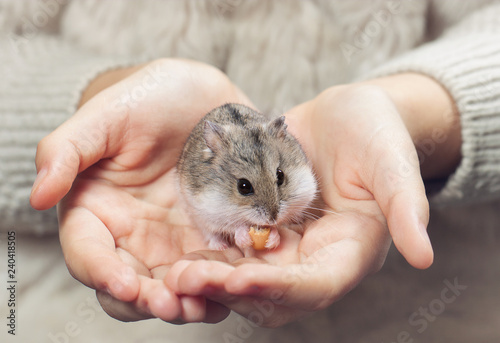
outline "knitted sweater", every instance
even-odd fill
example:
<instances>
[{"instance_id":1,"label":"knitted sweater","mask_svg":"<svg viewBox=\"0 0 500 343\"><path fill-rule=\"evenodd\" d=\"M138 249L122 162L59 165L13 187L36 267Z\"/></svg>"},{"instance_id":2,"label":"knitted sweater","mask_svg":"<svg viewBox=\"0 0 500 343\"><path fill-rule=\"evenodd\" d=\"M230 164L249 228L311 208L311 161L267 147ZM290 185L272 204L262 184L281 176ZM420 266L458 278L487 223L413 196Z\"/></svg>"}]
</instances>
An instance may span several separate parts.
<instances>
[{"instance_id":1,"label":"knitted sweater","mask_svg":"<svg viewBox=\"0 0 500 343\"><path fill-rule=\"evenodd\" d=\"M477 201L500 197L500 3L486 0L477 1L351 0L322 1L280 0L159 1L47 0L31 1L3 0L0 7L0 231L15 230L27 233L54 233L57 228L55 211L38 212L30 208L28 198L35 175L34 159L37 142L74 113L81 93L88 83L101 72L161 57L181 57L199 60L220 68L243 90L262 111L282 112L295 105L312 98L324 89L333 85L402 72L413 71L431 76L447 88L457 104L461 117L463 143L461 163L455 173L442 182L442 189L431 199L437 204Z\"/></svg>"}]
</instances>

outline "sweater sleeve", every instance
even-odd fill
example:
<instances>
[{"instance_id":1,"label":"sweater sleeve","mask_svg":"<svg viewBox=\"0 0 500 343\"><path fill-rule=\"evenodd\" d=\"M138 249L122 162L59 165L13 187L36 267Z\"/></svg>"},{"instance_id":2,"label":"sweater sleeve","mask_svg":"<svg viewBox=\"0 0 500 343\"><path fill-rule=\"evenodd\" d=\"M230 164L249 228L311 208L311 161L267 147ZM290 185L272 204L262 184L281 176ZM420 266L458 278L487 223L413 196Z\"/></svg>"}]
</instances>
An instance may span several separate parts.
<instances>
[{"instance_id":1,"label":"sweater sleeve","mask_svg":"<svg viewBox=\"0 0 500 343\"><path fill-rule=\"evenodd\" d=\"M428 196L434 205L483 201L500 197L500 4L496 3L479 9L465 17L459 22L448 28L437 38L381 66L372 72L368 77L376 77L405 72L415 72L425 74L440 82L452 96L460 113L462 141L461 151L462 155L461 163L453 174L439 187L439 191Z\"/></svg>"},{"instance_id":2,"label":"sweater sleeve","mask_svg":"<svg viewBox=\"0 0 500 343\"><path fill-rule=\"evenodd\" d=\"M18 33L15 29L0 36L0 98L0 232L15 230L20 233L41 234L57 232L57 219L54 209L41 212L35 211L30 207L29 198L32 184L36 176L36 172L34 163L37 143L74 113L82 92L88 83L100 73L118 67L131 65L137 62L111 56L101 56L85 51L81 51L70 42L63 39L60 35L35 30L30 34Z\"/></svg>"}]
</instances>

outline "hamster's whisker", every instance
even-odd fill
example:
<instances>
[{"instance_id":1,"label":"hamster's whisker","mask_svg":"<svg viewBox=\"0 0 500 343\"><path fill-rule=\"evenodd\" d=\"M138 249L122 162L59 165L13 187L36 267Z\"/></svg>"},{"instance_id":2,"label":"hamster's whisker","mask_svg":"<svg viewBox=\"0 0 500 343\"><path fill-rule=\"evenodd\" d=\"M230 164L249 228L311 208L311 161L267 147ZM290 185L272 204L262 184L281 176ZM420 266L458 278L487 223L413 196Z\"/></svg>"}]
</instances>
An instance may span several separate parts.
<instances>
[{"instance_id":1,"label":"hamster's whisker","mask_svg":"<svg viewBox=\"0 0 500 343\"><path fill-rule=\"evenodd\" d=\"M242 221L241 219L237 218L238 219L233 219L230 221L223 223L223 225L221 227L221 231L226 232L231 232L235 229L233 228L241 225Z\"/></svg>"},{"instance_id":2,"label":"hamster's whisker","mask_svg":"<svg viewBox=\"0 0 500 343\"><path fill-rule=\"evenodd\" d=\"M305 216L307 213L309 219L313 218L314 219L318 219L321 217L311 212L307 212L308 208L304 208L303 206L295 205L296 206L290 205L292 206L287 206L287 212L289 212L290 220L291 218L294 222L298 222L302 220Z\"/></svg>"},{"instance_id":3,"label":"hamster's whisker","mask_svg":"<svg viewBox=\"0 0 500 343\"><path fill-rule=\"evenodd\" d=\"M323 208L319 208L310 206L308 209L314 210L327 213L330 214L341 216L343 216L343 214L339 212L334 211L325 209Z\"/></svg>"},{"instance_id":4,"label":"hamster's whisker","mask_svg":"<svg viewBox=\"0 0 500 343\"><path fill-rule=\"evenodd\" d=\"M321 216L308 212L304 211L306 212L303 212L302 217L306 218L307 219L317 220L321 218Z\"/></svg>"},{"instance_id":5,"label":"hamster's whisker","mask_svg":"<svg viewBox=\"0 0 500 343\"><path fill-rule=\"evenodd\" d=\"M293 214L290 218L292 222L299 223L304 221L304 219L307 219L315 221L321 218L322 217L312 212L308 212L306 208L306 210L303 210L301 207L301 210L302 211L293 213Z\"/></svg>"},{"instance_id":6,"label":"hamster's whisker","mask_svg":"<svg viewBox=\"0 0 500 343\"><path fill-rule=\"evenodd\" d=\"M252 217L254 212L252 209L246 209L239 212L237 218L233 219L232 220L225 223L221 229L225 232L233 232L235 227L238 227L247 223L249 221L240 218L245 218Z\"/></svg>"}]
</instances>

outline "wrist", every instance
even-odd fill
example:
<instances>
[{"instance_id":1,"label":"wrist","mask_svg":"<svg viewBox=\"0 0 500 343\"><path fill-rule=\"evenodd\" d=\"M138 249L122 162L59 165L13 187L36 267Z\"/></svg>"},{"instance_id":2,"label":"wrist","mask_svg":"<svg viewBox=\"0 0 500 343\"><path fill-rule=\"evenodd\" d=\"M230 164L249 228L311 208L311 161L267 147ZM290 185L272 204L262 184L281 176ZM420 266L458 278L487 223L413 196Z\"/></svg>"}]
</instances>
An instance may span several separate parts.
<instances>
[{"instance_id":1,"label":"wrist","mask_svg":"<svg viewBox=\"0 0 500 343\"><path fill-rule=\"evenodd\" d=\"M415 145L421 166L421 173L424 179L442 178L451 174L459 164L461 157L461 135L460 120L457 108L449 93L436 80L424 75L411 73L405 73L372 80L364 83L381 87L388 95L394 103Z\"/></svg>"}]
</instances>

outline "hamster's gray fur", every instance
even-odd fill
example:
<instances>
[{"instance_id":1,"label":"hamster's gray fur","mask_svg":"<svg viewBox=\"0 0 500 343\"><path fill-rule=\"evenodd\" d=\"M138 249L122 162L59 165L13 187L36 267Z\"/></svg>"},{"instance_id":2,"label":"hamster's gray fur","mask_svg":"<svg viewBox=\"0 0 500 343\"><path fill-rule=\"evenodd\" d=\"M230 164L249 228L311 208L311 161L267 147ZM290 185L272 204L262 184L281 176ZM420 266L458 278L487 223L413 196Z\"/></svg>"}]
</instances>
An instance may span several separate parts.
<instances>
[{"instance_id":1,"label":"hamster's gray fur","mask_svg":"<svg viewBox=\"0 0 500 343\"><path fill-rule=\"evenodd\" d=\"M310 165L297 140L287 132L283 116L270 121L261 114L246 106L237 104L226 104L209 112L194 128L185 145L178 164L180 190L189 208L189 213L197 226L204 232L211 249L224 249L233 243L242 249L252 244L248 231L251 225L271 225L271 233L265 248L276 248L279 244L279 234L277 228L281 224L301 221L303 213L310 205L317 192L317 184Z\"/></svg>"}]
</instances>

